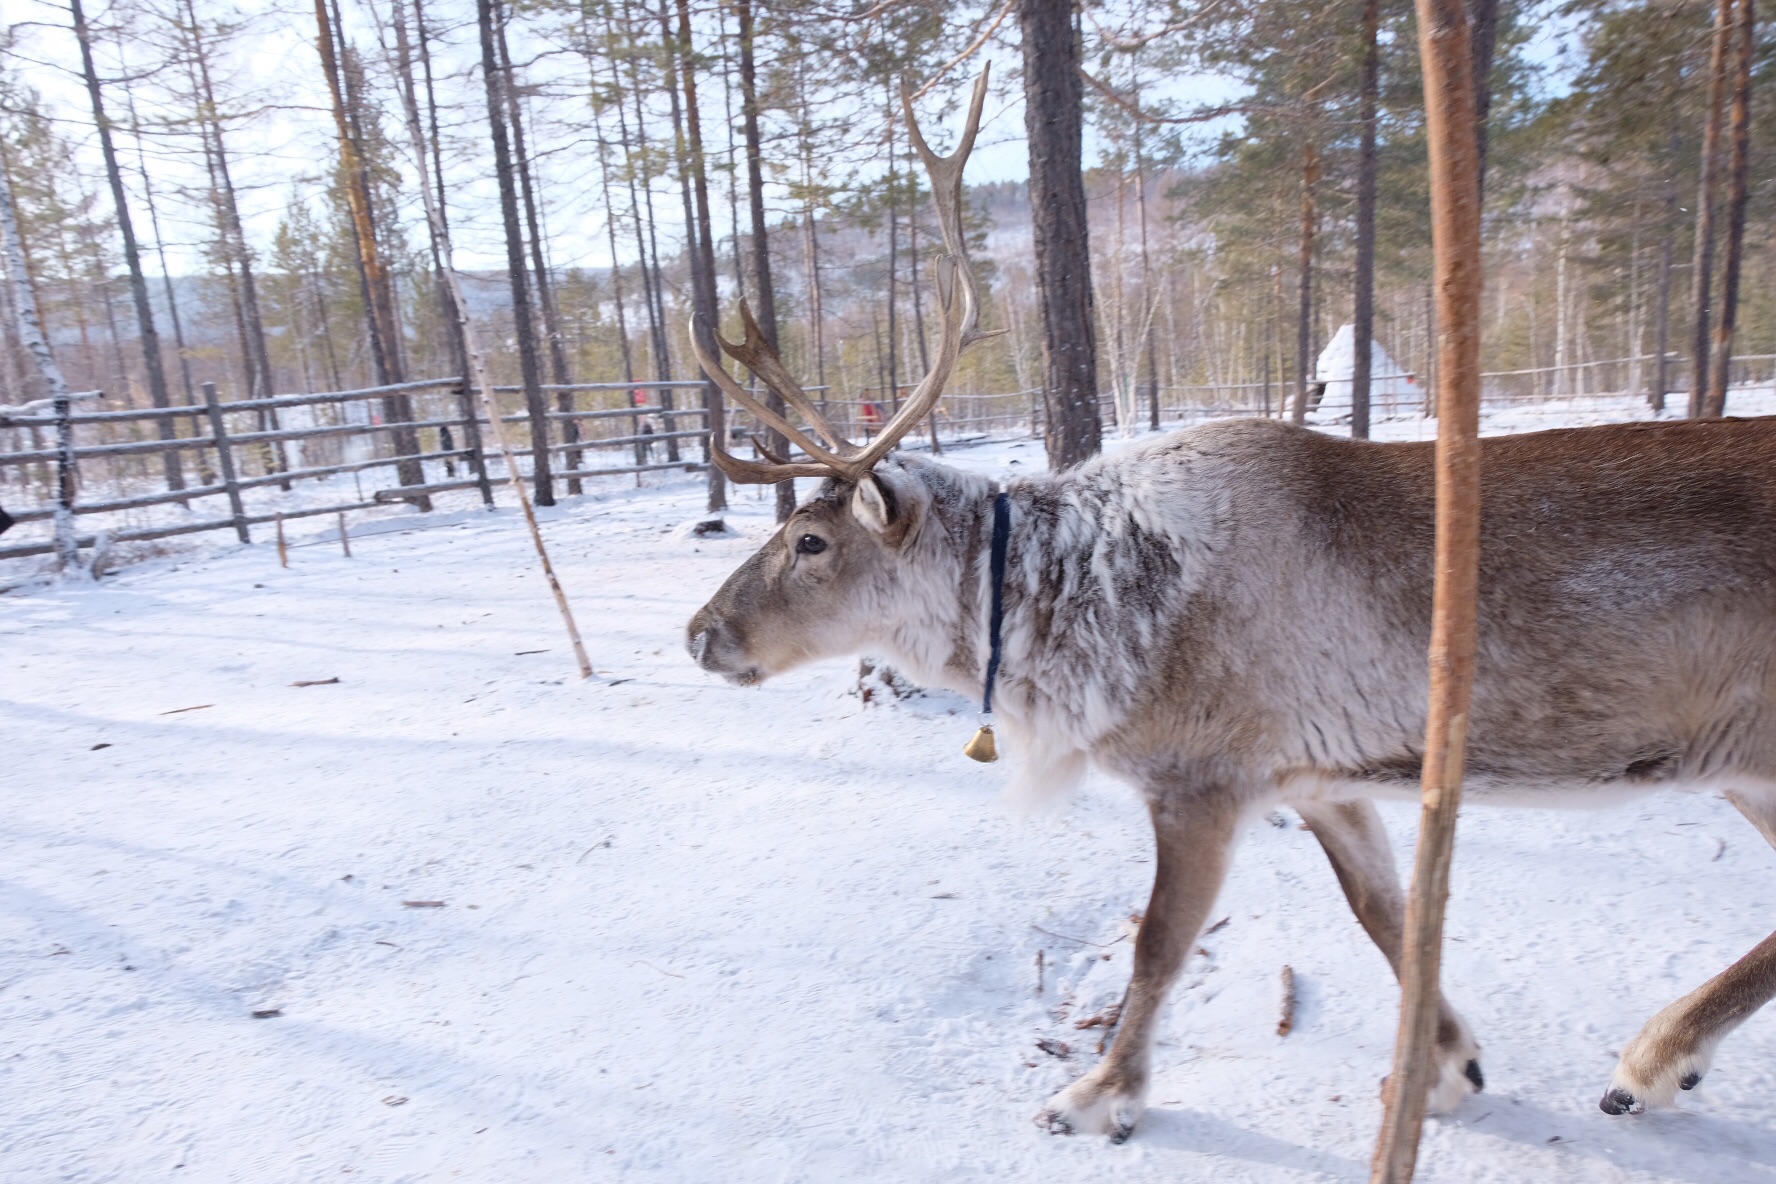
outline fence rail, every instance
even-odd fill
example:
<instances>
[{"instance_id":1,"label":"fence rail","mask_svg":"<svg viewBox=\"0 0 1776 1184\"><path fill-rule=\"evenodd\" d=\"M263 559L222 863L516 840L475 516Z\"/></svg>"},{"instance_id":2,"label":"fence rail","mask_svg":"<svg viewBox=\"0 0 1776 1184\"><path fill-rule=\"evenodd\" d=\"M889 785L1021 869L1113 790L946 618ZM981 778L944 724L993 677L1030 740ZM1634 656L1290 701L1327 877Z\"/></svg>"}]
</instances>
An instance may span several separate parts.
<instances>
[{"instance_id":1,"label":"fence rail","mask_svg":"<svg viewBox=\"0 0 1776 1184\"><path fill-rule=\"evenodd\" d=\"M0 560L39 556L110 541L149 540L231 528L243 542L263 523L406 503L429 509L431 496L473 490L491 506L503 461L483 449L484 413L459 378L437 378L380 387L223 401L208 383L201 403L164 408L88 409L99 391L0 409L0 496L19 529L0 545ZM703 468L707 458L707 424L698 381L544 385L552 405L543 418L552 478L577 494L585 481ZM1519 430L1575 417L1628 418L1656 413L1657 358L1642 356L1483 374L1483 409L1495 417L1495 430ZM1215 418L1286 414L1292 392L1282 384L1249 381L1163 386L1100 398L1107 428L1145 429L1156 401L1162 425L1174 428ZM988 436L1043 432L1044 406L1039 389L993 394L951 393L904 446L936 449ZM866 440L894 415L900 401L877 388L838 398L824 387L809 392L840 433ZM1776 386L1776 354L1735 357L1730 377L1735 392ZM1331 427L1348 417L1348 380L1341 413L1337 382L1323 388L1309 421ZM1416 394L1379 405L1379 419L1423 417L1426 396ZM731 447L740 450L763 425L730 408L727 423ZM1417 374L1376 375L1397 390L1424 390ZM1689 374L1683 357L1666 359L1666 382L1680 386ZM507 401L500 420L521 425L531 417ZM1688 398L1680 388L1664 394L1674 410ZM622 406L579 406L581 399L625 402ZM516 459L534 458L529 446L513 450ZM522 388L499 386L495 395L513 396ZM80 532L76 521L94 521L99 528Z\"/></svg>"},{"instance_id":2,"label":"fence rail","mask_svg":"<svg viewBox=\"0 0 1776 1184\"><path fill-rule=\"evenodd\" d=\"M141 541L231 528L242 541L251 541L251 527L276 520L348 512L405 501L427 506L432 493L474 489L491 505L501 460L481 447L485 417L458 378L439 378L371 388L222 401L206 383L203 402L166 408L76 409L75 400L103 398L100 391L0 410L0 502L36 501L9 514L20 530L0 546L0 560L33 557L106 542ZM702 467L705 411L700 405L667 408L663 400L612 408L555 410L548 413L553 479L566 481L575 493L583 479ZM632 399L702 388L700 382L546 386L546 393L619 392ZM586 465L587 450L623 448L634 464ZM297 486L345 476L353 478L350 491L319 490L319 503ZM96 516L111 518L102 530L77 531L74 520ZM274 488L284 495L270 505L250 496ZM501 412L503 422L527 422L527 414ZM226 498L221 514L201 507ZM374 473L379 487L366 488L364 478Z\"/></svg>"}]
</instances>

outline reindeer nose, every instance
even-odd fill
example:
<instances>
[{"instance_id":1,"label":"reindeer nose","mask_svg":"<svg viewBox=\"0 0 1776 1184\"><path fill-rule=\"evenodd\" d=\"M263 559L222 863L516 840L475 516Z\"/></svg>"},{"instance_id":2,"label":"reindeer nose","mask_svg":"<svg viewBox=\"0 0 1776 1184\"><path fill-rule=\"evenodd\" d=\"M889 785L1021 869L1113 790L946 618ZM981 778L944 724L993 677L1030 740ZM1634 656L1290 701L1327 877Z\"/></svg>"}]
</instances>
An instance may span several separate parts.
<instances>
[{"instance_id":1,"label":"reindeer nose","mask_svg":"<svg viewBox=\"0 0 1776 1184\"><path fill-rule=\"evenodd\" d=\"M687 644L688 651L695 662L701 665L708 648L710 636L708 629L702 629L697 631L689 637Z\"/></svg>"}]
</instances>

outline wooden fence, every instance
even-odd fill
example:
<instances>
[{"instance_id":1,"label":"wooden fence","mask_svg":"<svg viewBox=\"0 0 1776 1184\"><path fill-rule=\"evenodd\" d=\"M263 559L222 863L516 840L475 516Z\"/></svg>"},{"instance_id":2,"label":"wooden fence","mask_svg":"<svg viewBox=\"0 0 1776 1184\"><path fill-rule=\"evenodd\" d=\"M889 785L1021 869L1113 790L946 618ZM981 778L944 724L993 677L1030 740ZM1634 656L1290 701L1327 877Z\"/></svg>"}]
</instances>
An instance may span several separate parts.
<instances>
[{"instance_id":1,"label":"wooden fence","mask_svg":"<svg viewBox=\"0 0 1776 1184\"><path fill-rule=\"evenodd\" d=\"M226 530L249 542L252 527L284 519L344 513L402 501L429 508L431 494L474 488L491 505L495 482L504 478L482 444L483 417L459 379L437 379L359 390L221 401L213 384L203 384L203 403L158 409L77 410L98 392L50 400L0 416L0 491L0 500L16 503L31 494L38 505L9 511L17 524L54 523L56 534L0 545L0 559L37 556L81 546ZM566 462L552 474L576 492L583 479L702 467L705 409L651 404L580 411L571 404L581 392L668 394L701 388L700 382L546 385L545 393L570 405L548 413L551 458ZM352 497L253 505L252 494L342 475L354 477ZM158 507L181 507L170 519L83 533L71 526L81 516L151 511ZM587 452L617 447L634 463L587 468ZM361 476L372 472L397 479L366 490ZM403 415L377 415L397 398ZM528 422L521 413L502 413L503 423Z\"/></svg>"},{"instance_id":2,"label":"wooden fence","mask_svg":"<svg viewBox=\"0 0 1776 1184\"><path fill-rule=\"evenodd\" d=\"M0 560L71 552L83 546L220 531L250 542L253 528L284 519L347 513L403 502L429 509L433 495L474 489L489 506L504 475L501 459L483 449L481 411L458 378L443 378L368 389L225 401L206 383L201 403L167 408L90 409L97 391L0 411L0 500L21 528L0 539ZM707 430L698 381L545 385L552 478L578 494L585 480L704 467ZM1656 371L1652 358L1637 357L1483 375L1483 410L1508 413L1512 431L1578 414L1617 419L1650 402ZM1042 433L1043 407L1039 390L995 394L949 394L930 421L906 439L907 448L943 447L986 437ZM1290 392L1284 384L1225 383L1159 387L1160 419L1167 428L1232 416L1285 414ZM830 400L818 387L810 391L838 429L854 440L868 439L899 405L876 389ZM1731 376L1735 391L1772 386L1776 355L1735 357ZM742 450L758 424L729 409L730 447ZM1135 429L1145 428L1152 414L1147 390L1130 403ZM1672 357L1667 364L1668 382L1680 388L1688 377L1683 358ZM1106 430L1118 429L1116 400L1107 393L1102 400ZM1669 412L1681 413L1685 396L1679 388L1666 395ZM502 411L505 423L529 423L525 411ZM1322 426L1338 422L1337 414L1315 414ZM351 477L349 494L330 478ZM621 406L581 407L583 402L621 402ZM693 406L671 406L680 391ZM508 399L520 388L497 387Z\"/></svg>"}]
</instances>

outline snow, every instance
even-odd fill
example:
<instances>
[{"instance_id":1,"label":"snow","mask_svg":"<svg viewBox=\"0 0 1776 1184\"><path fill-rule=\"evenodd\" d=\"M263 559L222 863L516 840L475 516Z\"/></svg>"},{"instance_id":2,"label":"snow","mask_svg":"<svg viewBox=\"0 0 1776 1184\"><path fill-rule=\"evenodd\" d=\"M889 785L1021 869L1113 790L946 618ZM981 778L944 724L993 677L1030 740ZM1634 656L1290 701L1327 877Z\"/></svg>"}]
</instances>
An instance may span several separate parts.
<instances>
[{"instance_id":1,"label":"snow","mask_svg":"<svg viewBox=\"0 0 1776 1184\"><path fill-rule=\"evenodd\" d=\"M281 570L273 546L210 543L130 567L94 586L67 584L0 597L0 738L7 809L0 831L0 1178L9 1181L942 1181L1365 1181L1398 996L1307 832L1253 819L1215 915L1228 917L1186 969L1156 1048L1153 1108L1129 1144L1044 1135L1028 1121L1048 1095L1093 1062L1097 1034L1073 1023L1119 998L1129 967L1128 915L1143 907L1152 872L1151 835L1133 792L1097 776L1059 813L1019 820L996 802L1002 770L963 759L973 707L950 696L857 698L855 663L829 663L744 691L702 675L682 652L684 620L770 531L768 502L740 492L730 538L694 538L701 484L680 476L639 491L614 484L545 513L545 529L599 673L581 683L515 512L393 517L355 531L351 560L313 523ZM1776 907L1776 855L1720 798L1655 796L1608 812L1469 810L1461 823L1445 981L1484 1045L1488 1091L1426 1127L1420 1180L1734 1183L1776 1179L1776 1009L1729 1036L1709 1077L1672 1112L1609 1119L1596 1109L1617 1051L1653 1013L1763 938ZM1041 467L1039 443L999 441L948 458L999 475ZM1275 1036L1279 970L1288 962L1300 983L1295 1031ZM1406 867L1416 811L1383 807ZM1037 1050L1038 1039L1069 1044L1067 1060Z\"/></svg>"}]
</instances>

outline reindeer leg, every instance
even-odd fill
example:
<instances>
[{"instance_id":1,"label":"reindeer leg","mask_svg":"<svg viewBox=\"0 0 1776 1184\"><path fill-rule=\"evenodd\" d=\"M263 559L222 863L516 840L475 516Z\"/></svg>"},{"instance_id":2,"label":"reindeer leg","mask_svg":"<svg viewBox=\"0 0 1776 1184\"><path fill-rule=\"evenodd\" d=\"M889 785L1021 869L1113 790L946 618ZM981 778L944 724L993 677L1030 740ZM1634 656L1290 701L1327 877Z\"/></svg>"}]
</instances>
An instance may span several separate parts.
<instances>
[{"instance_id":1,"label":"reindeer leg","mask_svg":"<svg viewBox=\"0 0 1776 1184\"><path fill-rule=\"evenodd\" d=\"M1035 1121L1053 1133L1106 1133L1118 1144L1127 1139L1145 1108L1150 1066L1150 1049L1159 1012L1186 957L1207 918L1225 876L1241 805L1232 791L1173 783L1148 785L1147 792L1156 835L1157 867L1151 898L1136 940L1134 967L1114 1043L1099 1065L1052 1098Z\"/></svg>"},{"instance_id":2,"label":"reindeer leg","mask_svg":"<svg viewBox=\"0 0 1776 1184\"><path fill-rule=\"evenodd\" d=\"M1391 846L1376 807L1367 800L1340 802L1292 802L1323 847L1355 916L1399 976L1405 905ZM1467 1025L1443 997L1439 997L1438 1072L1427 1102L1430 1113L1449 1113L1470 1093L1479 1091L1485 1086L1479 1063L1480 1049Z\"/></svg>"},{"instance_id":3,"label":"reindeer leg","mask_svg":"<svg viewBox=\"0 0 1776 1184\"><path fill-rule=\"evenodd\" d=\"M1709 1069L1719 1041L1776 995L1776 934L1771 934L1731 966L1656 1014L1624 1050L1599 1107L1607 1114L1638 1113L1648 1107L1669 1107L1679 1089L1692 1089ZM1728 798L1772 844L1776 846L1776 798L1764 796L1753 798L1730 792Z\"/></svg>"}]
</instances>

